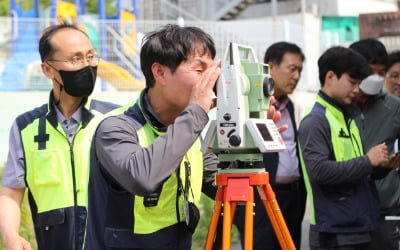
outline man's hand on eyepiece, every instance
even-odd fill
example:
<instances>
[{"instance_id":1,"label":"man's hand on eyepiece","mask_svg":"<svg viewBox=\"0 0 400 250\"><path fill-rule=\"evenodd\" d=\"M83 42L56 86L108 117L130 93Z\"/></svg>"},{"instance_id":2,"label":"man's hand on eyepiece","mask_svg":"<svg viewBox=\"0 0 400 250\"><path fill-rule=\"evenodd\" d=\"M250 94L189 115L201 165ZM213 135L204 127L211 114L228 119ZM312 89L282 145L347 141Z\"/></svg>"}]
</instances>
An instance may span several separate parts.
<instances>
[{"instance_id":1,"label":"man's hand on eyepiece","mask_svg":"<svg viewBox=\"0 0 400 250\"><path fill-rule=\"evenodd\" d=\"M208 113L210 109L214 107L216 104L215 100L215 96L213 92L213 88L217 80L220 73L221 63L220 59L219 61L214 62L212 66L207 69L202 76L199 82L194 86L193 86L189 103L196 104L200 106Z\"/></svg>"}]
</instances>

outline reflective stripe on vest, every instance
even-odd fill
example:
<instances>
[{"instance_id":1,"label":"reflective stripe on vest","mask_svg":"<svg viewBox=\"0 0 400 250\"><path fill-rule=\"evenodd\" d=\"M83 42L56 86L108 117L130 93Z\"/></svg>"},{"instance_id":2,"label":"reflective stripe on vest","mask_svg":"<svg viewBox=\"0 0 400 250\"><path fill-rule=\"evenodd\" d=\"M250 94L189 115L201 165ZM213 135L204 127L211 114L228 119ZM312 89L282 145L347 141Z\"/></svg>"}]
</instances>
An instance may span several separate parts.
<instances>
[{"instance_id":1,"label":"reflective stripe on vest","mask_svg":"<svg viewBox=\"0 0 400 250\"><path fill-rule=\"evenodd\" d=\"M143 204L143 196L135 196L134 201L134 220L135 222L133 230L134 234L148 234L153 233L163 228L176 224L178 220L176 217L176 197L178 193L178 181L177 174L173 174L164 182L157 206L153 207L145 207ZM193 192L193 197L191 192L189 193L188 200L193 202L198 206L200 199L203 170L203 157L202 157L200 140L198 138L186 154L188 160L191 166L191 188ZM139 143L142 147L147 147L154 141L157 136L164 134L154 130L147 122L142 128L137 131ZM183 209L184 198L182 193L179 198L179 222L184 222L185 220ZM185 183L185 169L184 162L186 158L185 156L180 165L180 178L182 183Z\"/></svg>"}]
</instances>

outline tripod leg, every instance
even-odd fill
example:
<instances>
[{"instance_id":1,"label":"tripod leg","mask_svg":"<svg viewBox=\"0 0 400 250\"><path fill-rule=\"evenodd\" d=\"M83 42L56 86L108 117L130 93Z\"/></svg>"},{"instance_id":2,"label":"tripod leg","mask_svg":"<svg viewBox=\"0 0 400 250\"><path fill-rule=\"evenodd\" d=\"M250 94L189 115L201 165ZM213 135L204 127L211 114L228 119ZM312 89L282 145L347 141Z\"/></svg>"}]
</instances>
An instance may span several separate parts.
<instances>
[{"instance_id":1,"label":"tripod leg","mask_svg":"<svg viewBox=\"0 0 400 250\"><path fill-rule=\"evenodd\" d=\"M289 231L287 227L274 193L270 184L266 184L268 185L258 186L258 191L263 202L265 208L275 232L282 249L285 250L294 250L295 248L294 244Z\"/></svg>"},{"instance_id":2,"label":"tripod leg","mask_svg":"<svg viewBox=\"0 0 400 250\"><path fill-rule=\"evenodd\" d=\"M244 237L244 250L252 250L253 248L253 228L254 218L253 214L254 210L253 204L253 200L249 200L251 201L246 201L245 208L245 221L244 226L245 224Z\"/></svg>"},{"instance_id":3,"label":"tripod leg","mask_svg":"<svg viewBox=\"0 0 400 250\"><path fill-rule=\"evenodd\" d=\"M278 240L283 250L284 249L288 249L283 245L287 245L286 244L283 239L284 238L283 233L279 225L279 223L276 216L275 215L274 210L271 203L267 200L263 200L263 203L270 220L271 224L272 225Z\"/></svg>"},{"instance_id":4,"label":"tripod leg","mask_svg":"<svg viewBox=\"0 0 400 250\"><path fill-rule=\"evenodd\" d=\"M232 226L233 224L234 217L236 210L237 206L237 202L233 202L231 205L231 212L232 218L231 216Z\"/></svg>"},{"instance_id":5,"label":"tripod leg","mask_svg":"<svg viewBox=\"0 0 400 250\"><path fill-rule=\"evenodd\" d=\"M222 196L223 192L221 188L219 188L217 193L213 211L206 240L205 248L203 249L207 250L211 250L213 246L214 241L216 234L217 227L221 211L222 205Z\"/></svg>"},{"instance_id":6,"label":"tripod leg","mask_svg":"<svg viewBox=\"0 0 400 250\"><path fill-rule=\"evenodd\" d=\"M223 235L222 246L222 250L230 250L231 242L231 234L232 220L233 216L231 214L232 211L231 206L231 202L229 201L225 201L224 203L223 226Z\"/></svg>"}]
</instances>

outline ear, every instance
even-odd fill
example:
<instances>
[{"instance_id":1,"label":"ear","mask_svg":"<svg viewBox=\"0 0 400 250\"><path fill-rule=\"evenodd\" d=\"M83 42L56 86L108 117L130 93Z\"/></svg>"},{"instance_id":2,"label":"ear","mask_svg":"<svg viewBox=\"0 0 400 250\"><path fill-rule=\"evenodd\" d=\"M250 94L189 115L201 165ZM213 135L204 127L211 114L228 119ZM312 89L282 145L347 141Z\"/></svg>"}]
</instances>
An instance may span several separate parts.
<instances>
[{"instance_id":1,"label":"ear","mask_svg":"<svg viewBox=\"0 0 400 250\"><path fill-rule=\"evenodd\" d=\"M335 80L337 80L337 78L336 74L332 71L331 70L327 72L325 76L325 85L327 85L332 86L330 85L334 84Z\"/></svg>"},{"instance_id":2,"label":"ear","mask_svg":"<svg viewBox=\"0 0 400 250\"><path fill-rule=\"evenodd\" d=\"M41 65L41 67L42 71L47 78L51 79L51 80L55 78L54 73L54 69L46 63L43 62Z\"/></svg>"},{"instance_id":3,"label":"ear","mask_svg":"<svg viewBox=\"0 0 400 250\"><path fill-rule=\"evenodd\" d=\"M153 63L151 67L151 70L156 83L159 83L163 85L166 83L166 79L167 67L159 63Z\"/></svg>"}]
</instances>

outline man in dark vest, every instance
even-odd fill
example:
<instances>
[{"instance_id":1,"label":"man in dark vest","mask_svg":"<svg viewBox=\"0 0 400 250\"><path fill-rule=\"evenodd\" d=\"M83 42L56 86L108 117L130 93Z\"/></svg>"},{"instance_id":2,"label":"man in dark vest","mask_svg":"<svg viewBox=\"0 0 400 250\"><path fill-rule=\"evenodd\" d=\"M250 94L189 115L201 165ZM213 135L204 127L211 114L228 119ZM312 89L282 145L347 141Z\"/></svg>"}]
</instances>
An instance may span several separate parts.
<instances>
[{"instance_id":1,"label":"man in dark vest","mask_svg":"<svg viewBox=\"0 0 400 250\"><path fill-rule=\"evenodd\" d=\"M303 173L311 208L309 238L311 250L340 249L369 249L371 240L371 233L378 226L379 208L379 200L372 174L378 167L389 163L387 145L383 143L378 143L372 147L365 154L359 128L354 120L356 108L352 104L353 98L359 93L361 81L369 75L370 71L367 61L358 53L351 49L343 47L332 47L323 53L318 60L320 88L315 101L302 120L299 127L299 142Z\"/></svg>"},{"instance_id":2,"label":"man in dark vest","mask_svg":"<svg viewBox=\"0 0 400 250\"><path fill-rule=\"evenodd\" d=\"M0 229L3 239L5 249L30 249L30 243L18 234L21 212L20 206L26 189L27 191L34 224L38 249L82 249L85 232L87 213L87 189L89 174L89 151L94 130L104 113L116 108L116 105L88 99L95 86L97 67L99 58L87 35L76 27L69 25L55 25L46 29L39 41L39 51L42 62L41 66L43 73L53 82L53 88L50 93L48 103L18 116L12 126L10 133L10 141L8 158L4 172L0 197Z\"/></svg>"},{"instance_id":3,"label":"man in dark vest","mask_svg":"<svg viewBox=\"0 0 400 250\"><path fill-rule=\"evenodd\" d=\"M118 115L108 117L100 123L94 138L91 158L92 162L89 186L89 212L86 242L86 249L106 249L187 250L191 249L192 235L199 219L198 207L201 191L214 199L216 190L214 183L218 161L214 153L201 153L200 135L209 120L208 113L215 104L213 97L213 88L220 73L220 61L214 61L216 51L212 37L198 27L182 27L175 25L166 25L146 35L140 52L141 68L146 80L146 87L134 103L121 108ZM279 119L279 113L270 112L270 116Z\"/></svg>"}]
</instances>

